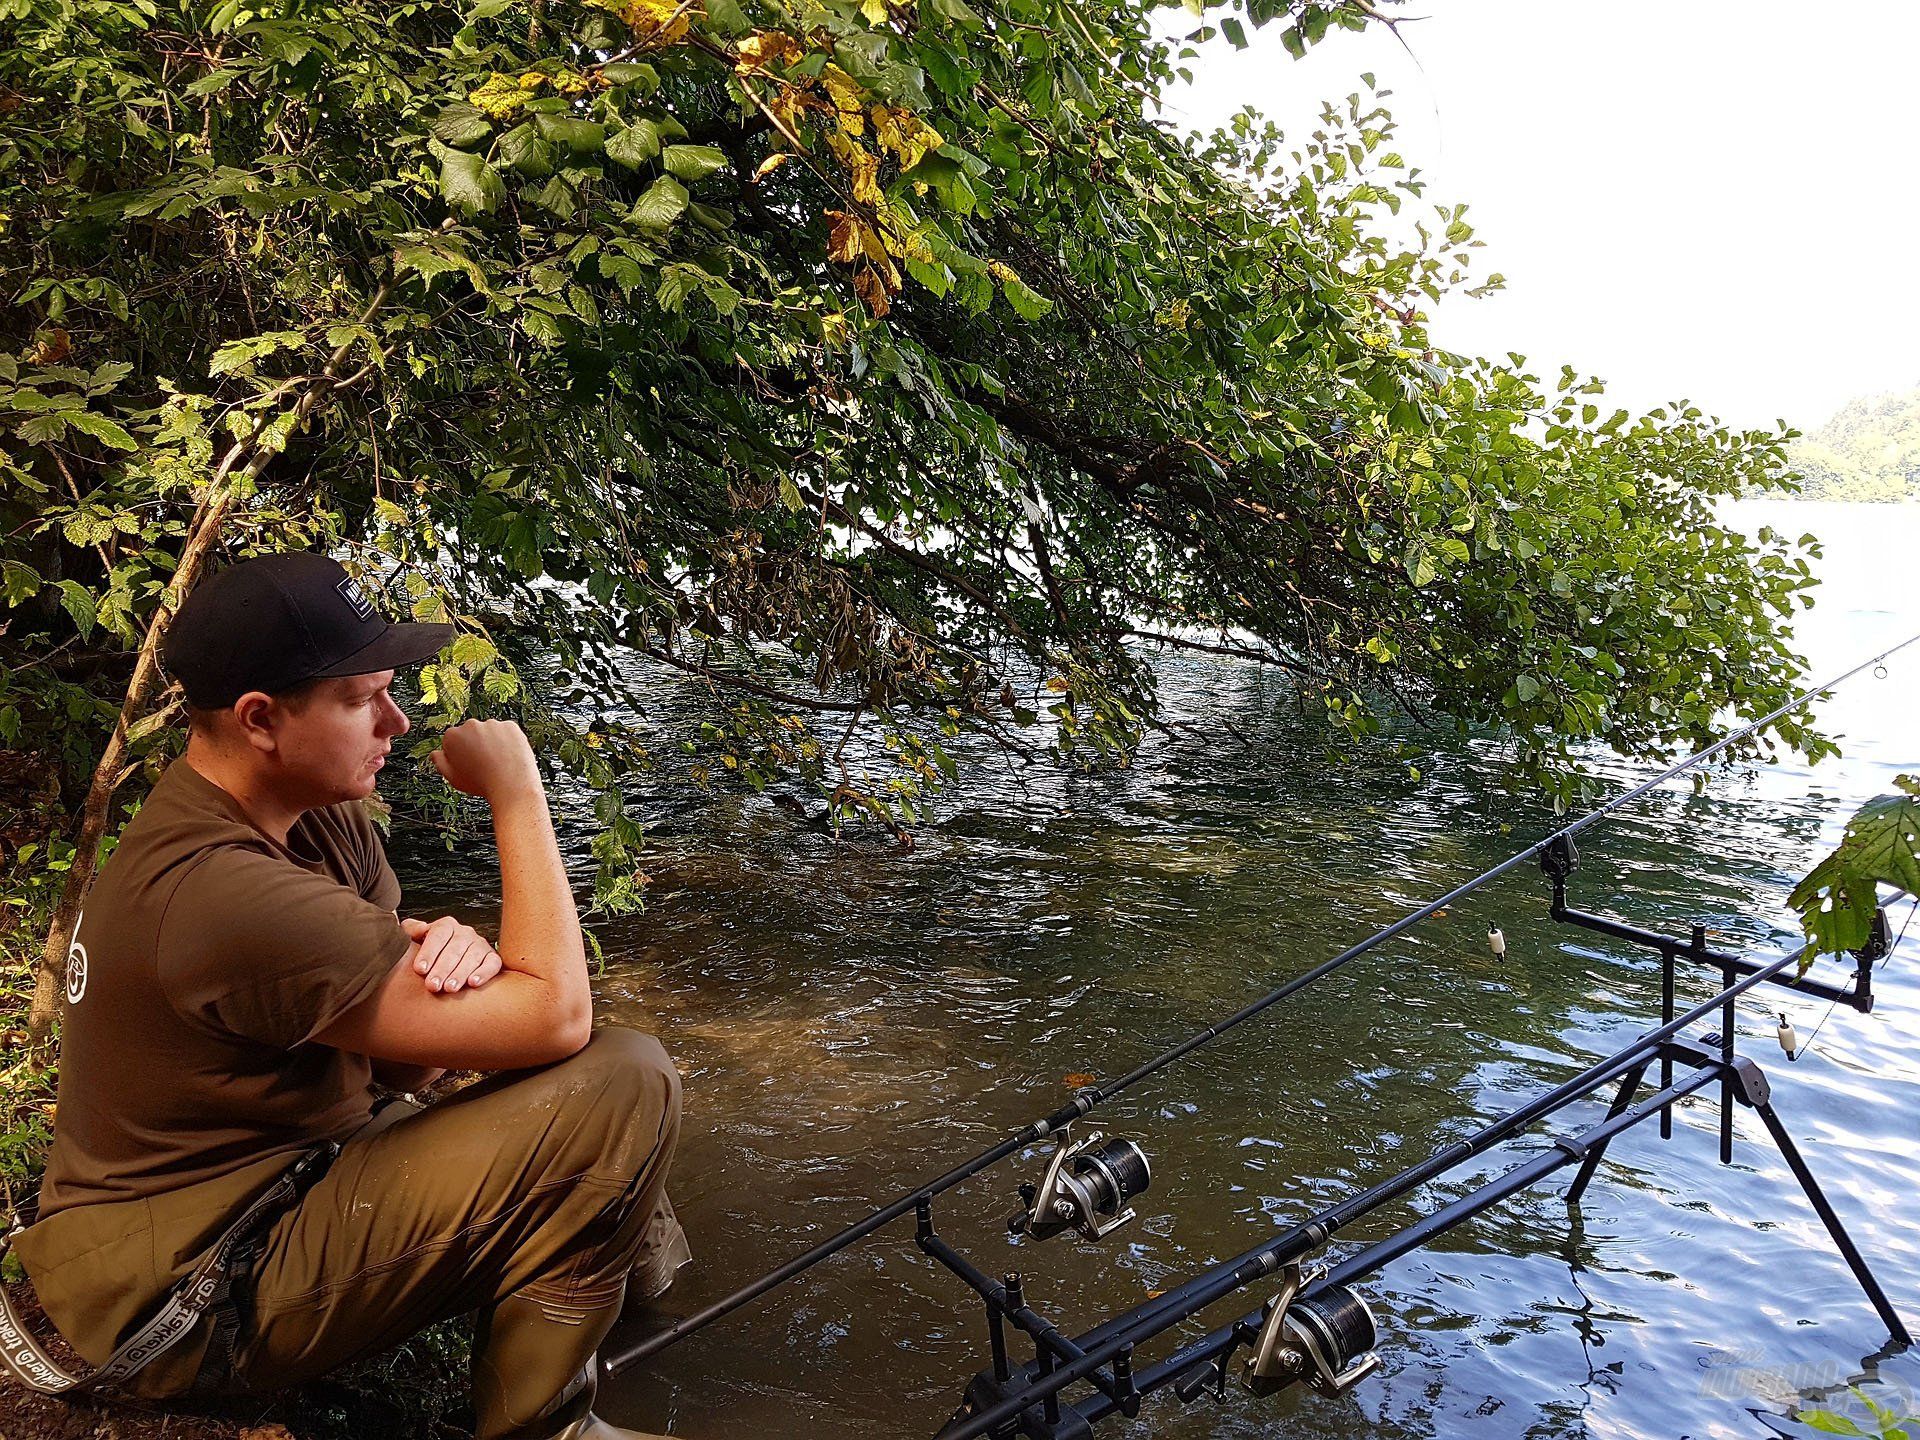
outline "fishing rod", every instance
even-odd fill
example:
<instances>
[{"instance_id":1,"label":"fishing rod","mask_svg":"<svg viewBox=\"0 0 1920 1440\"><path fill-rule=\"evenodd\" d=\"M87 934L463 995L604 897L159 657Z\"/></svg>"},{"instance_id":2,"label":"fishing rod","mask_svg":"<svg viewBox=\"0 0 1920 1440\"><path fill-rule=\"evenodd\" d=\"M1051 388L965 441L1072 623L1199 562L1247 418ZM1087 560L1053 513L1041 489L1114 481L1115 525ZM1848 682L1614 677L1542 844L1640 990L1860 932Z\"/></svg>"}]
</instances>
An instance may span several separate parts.
<instances>
[{"instance_id":1,"label":"fishing rod","mask_svg":"<svg viewBox=\"0 0 1920 1440\"><path fill-rule=\"evenodd\" d=\"M1404 916L1152 1058L1118 1080L1082 1088L1071 1101L942 1174L929 1179L762 1276L605 1360L606 1373L616 1375L672 1346L908 1214L922 1201L939 1195L1031 1145L1056 1137L1099 1105L1408 930L1560 842L1569 842L1582 831L1683 773L1920 641L1918 632L1828 680L1803 691L1771 711ZM1088 1236L1099 1228L1098 1209L1080 1202L1096 1198L1086 1188L1099 1180L1098 1169L1120 1166L1144 1189L1146 1164L1139 1151L1094 1154L1084 1141L1076 1152L1063 1143L1047 1176L1047 1195L1034 1186L1035 1198L1076 1211L1071 1227ZM1079 1189L1059 1183L1063 1174L1082 1181ZM1095 1159L1093 1182L1081 1175ZM1051 1226L1053 1217L1042 1215L1042 1228ZM1131 1142L1113 1142L1107 1152Z\"/></svg>"},{"instance_id":2,"label":"fishing rod","mask_svg":"<svg viewBox=\"0 0 1920 1440\"><path fill-rule=\"evenodd\" d=\"M1348 1285L1571 1164L1581 1165L1566 1200L1575 1208L1615 1136L1652 1117L1668 1118L1678 1100L1715 1084L1733 1084L1733 1098L1755 1109L1896 1344L1911 1344L1909 1332L1774 1112L1765 1073L1746 1057L1723 1058L1720 1034L1687 1043L1680 1033L1764 983L1801 986L1805 978L1787 974L1809 957L1809 945L1767 962L1745 962L1745 973L1684 1013L1676 1014L1568 1080L1365 1191L1322 1209L1276 1236L1070 1339L1026 1303L1019 1275L994 1283L935 1233L930 1198L918 1204L918 1248L975 1290L985 1303L993 1360L970 1380L962 1408L936 1440L1020 1434L1042 1440L1083 1440L1092 1424L1116 1412L1135 1416L1142 1398L1169 1385L1184 1404L1209 1391L1222 1398L1233 1351L1248 1347L1242 1382L1260 1396L1303 1382L1326 1395L1343 1394L1378 1367L1374 1316ZM1604 1120L1499 1176L1328 1270L1308 1271L1301 1262L1347 1226L1443 1176L1617 1080L1620 1087ZM1277 1274L1281 1288L1263 1307L1141 1371L1133 1366L1134 1349L1231 1294ZM1034 1341L1035 1361L1015 1371L1008 1362L1005 1329L1009 1323ZM1889 952L1877 937L1854 956L1862 977ZM1657 1063L1667 1072L1654 1096L1634 1104L1646 1072ZM1061 1405L1059 1394L1079 1381L1096 1392L1078 1405ZM1543 868L1563 896L1565 879L1549 854ZM1854 1009L1871 1010L1871 995L1847 997ZM1877 910L1876 936L1884 934L1884 910ZM1673 1066L1690 1072L1672 1079Z\"/></svg>"}]
</instances>

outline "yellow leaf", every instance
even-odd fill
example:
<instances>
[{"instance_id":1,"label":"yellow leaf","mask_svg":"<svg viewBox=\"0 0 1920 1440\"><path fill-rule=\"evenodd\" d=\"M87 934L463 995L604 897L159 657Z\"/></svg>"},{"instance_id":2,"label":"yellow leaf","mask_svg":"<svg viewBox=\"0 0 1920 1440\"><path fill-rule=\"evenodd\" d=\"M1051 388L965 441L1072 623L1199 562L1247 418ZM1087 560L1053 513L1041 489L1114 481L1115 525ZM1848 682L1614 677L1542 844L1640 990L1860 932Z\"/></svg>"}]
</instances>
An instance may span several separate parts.
<instances>
[{"instance_id":1,"label":"yellow leaf","mask_svg":"<svg viewBox=\"0 0 1920 1440\"><path fill-rule=\"evenodd\" d=\"M879 157L840 133L829 133L827 138L829 147L847 170L854 198L859 202L876 208L882 204L883 198L878 182Z\"/></svg>"},{"instance_id":2,"label":"yellow leaf","mask_svg":"<svg viewBox=\"0 0 1920 1440\"><path fill-rule=\"evenodd\" d=\"M535 98L535 91L525 83L526 77L517 77L494 71L482 85L470 91L467 97L468 102L483 113L496 120L509 117L523 109L529 100ZM535 80L545 80L542 76L534 75Z\"/></svg>"},{"instance_id":3,"label":"yellow leaf","mask_svg":"<svg viewBox=\"0 0 1920 1440\"><path fill-rule=\"evenodd\" d=\"M860 258L864 248L858 231L864 226L857 218L839 210L829 210L824 213L832 222L828 251L830 259L840 263L851 264Z\"/></svg>"},{"instance_id":4,"label":"yellow leaf","mask_svg":"<svg viewBox=\"0 0 1920 1440\"><path fill-rule=\"evenodd\" d=\"M821 80L837 112L840 126L848 135L859 136L864 132L864 112L861 87L838 65L829 64L823 72Z\"/></svg>"},{"instance_id":5,"label":"yellow leaf","mask_svg":"<svg viewBox=\"0 0 1920 1440\"><path fill-rule=\"evenodd\" d=\"M781 30L756 31L739 42L736 48L736 70L744 71L764 69L773 62L792 64L802 58L803 52L795 38Z\"/></svg>"},{"instance_id":6,"label":"yellow leaf","mask_svg":"<svg viewBox=\"0 0 1920 1440\"><path fill-rule=\"evenodd\" d=\"M930 152L939 148L944 142L943 137L917 115L906 109L875 104L871 109L876 137L884 149L891 151L898 157L902 171L911 170Z\"/></svg>"},{"instance_id":7,"label":"yellow leaf","mask_svg":"<svg viewBox=\"0 0 1920 1440\"><path fill-rule=\"evenodd\" d=\"M793 157L791 152L780 151L771 154L756 167L752 177L755 182L761 181Z\"/></svg>"},{"instance_id":8,"label":"yellow leaf","mask_svg":"<svg viewBox=\"0 0 1920 1440\"><path fill-rule=\"evenodd\" d=\"M702 12L695 0L677 3L673 0L589 0L590 4L613 13L626 22L634 32L636 39L646 44L670 44L682 39L690 32L692 17Z\"/></svg>"},{"instance_id":9,"label":"yellow leaf","mask_svg":"<svg viewBox=\"0 0 1920 1440\"><path fill-rule=\"evenodd\" d=\"M856 292L876 318L885 316L890 309L890 297L885 282L871 266L863 266L855 273L854 282Z\"/></svg>"},{"instance_id":10,"label":"yellow leaf","mask_svg":"<svg viewBox=\"0 0 1920 1440\"><path fill-rule=\"evenodd\" d=\"M881 235L888 253L920 263L931 265L937 263L936 257L925 237L925 227L906 223L899 209L889 204L879 208L879 217L882 222Z\"/></svg>"}]
</instances>

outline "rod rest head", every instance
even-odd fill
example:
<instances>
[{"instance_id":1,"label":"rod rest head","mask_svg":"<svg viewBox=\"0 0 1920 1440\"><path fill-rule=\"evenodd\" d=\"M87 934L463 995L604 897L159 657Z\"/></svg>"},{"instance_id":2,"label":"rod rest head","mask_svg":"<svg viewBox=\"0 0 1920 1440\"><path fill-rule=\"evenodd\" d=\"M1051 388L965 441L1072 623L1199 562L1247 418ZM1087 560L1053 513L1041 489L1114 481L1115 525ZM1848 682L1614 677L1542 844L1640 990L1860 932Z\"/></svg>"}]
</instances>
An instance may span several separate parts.
<instances>
[{"instance_id":1,"label":"rod rest head","mask_svg":"<svg viewBox=\"0 0 1920 1440\"><path fill-rule=\"evenodd\" d=\"M1578 867L1578 854L1570 836L1558 835L1546 843L1540 853L1540 864L1544 873L1557 883L1562 882Z\"/></svg>"},{"instance_id":2,"label":"rod rest head","mask_svg":"<svg viewBox=\"0 0 1920 1440\"><path fill-rule=\"evenodd\" d=\"M1887 913L1884 907L1876 907L1871 921L1868 940L1862 946L1850 952L1864 970L1877 962L1886 958L1891 951L1892 941Z\"/></svg>"}]
</instances>

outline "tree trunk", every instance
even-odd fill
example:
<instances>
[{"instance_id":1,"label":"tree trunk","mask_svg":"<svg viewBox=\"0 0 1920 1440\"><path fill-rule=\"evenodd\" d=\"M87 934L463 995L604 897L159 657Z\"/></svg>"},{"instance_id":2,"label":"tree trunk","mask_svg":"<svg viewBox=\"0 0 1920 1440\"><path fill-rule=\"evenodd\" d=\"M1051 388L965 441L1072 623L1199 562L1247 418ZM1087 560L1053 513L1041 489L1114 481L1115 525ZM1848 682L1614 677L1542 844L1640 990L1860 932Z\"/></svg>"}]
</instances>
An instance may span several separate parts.
<instances>
[{"instance_id":1,"label":"tree trunk","mask_svg":"<svg viewBox=\"0 0 1920 1440\"><path fill-rule=\"evenodd\" d=\"M163 602L156 610L141 645L123 706L89 787L72 864L56 906L36 976L28 1023L28 1045L37 1067L43 1066L77 917L96 869L98 852L106 827L113 793L120 781L129 727L146 703L159 670L157 655L173 613ZM207 505L184 548L172 583L184 599L197 581L231 503L232 487L216 481L224 487Z\"/></svg>"},{"instance_id":2,"label":"tree trunk","mask_svg":"<svg viewBox=\"0 0 1920 1440\"><path fill-rule=\"evenodd\" d=\"M105 834L114 790L126 777L122 770L129 728L145 706L159 672L158 651L175 612L165 603L164 592L145 633L123 705L89 788L72 864L58 901L36 973L28 1023L28 1052L37 1068L44 1068L77 919L97 868L99 847ZM263 411L250 436L236 442L217 466L167 590L185 599L197 582L234 498L233 474L256 479L275 453L259 449L259 440L273 416ZM366 378L373 368L371 363L344 382L335 379L351 348L343 344L298 398L289 435L300 432L322 400ZM399 278L398 266L373 296L359 319L364 326L387 300Z\"/></svg>"}]
</instances>

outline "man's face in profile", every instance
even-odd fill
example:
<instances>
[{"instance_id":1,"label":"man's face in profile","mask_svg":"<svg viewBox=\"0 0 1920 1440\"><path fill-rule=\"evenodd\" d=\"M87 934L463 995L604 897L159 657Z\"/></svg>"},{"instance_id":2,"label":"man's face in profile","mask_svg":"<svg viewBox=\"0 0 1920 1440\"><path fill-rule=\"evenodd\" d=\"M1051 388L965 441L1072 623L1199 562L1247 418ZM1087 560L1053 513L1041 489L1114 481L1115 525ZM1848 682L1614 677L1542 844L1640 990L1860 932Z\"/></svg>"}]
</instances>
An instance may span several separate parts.
<instances>
[{"instance_id":1,"label":"man's face in profile","mask_svg":"<svg viewBox=\"0 0 1920 1440\"><path fill-rule=\"evenodd\" d=\"M274 727L277 744L274 760L275 784L286 798L311 808L371 796L393 740L410 730L410 722L388 691L396 671L387 670L364 675L331 678L318 683L302 710L278 707Z\"/></svg>"}]
</instances>

